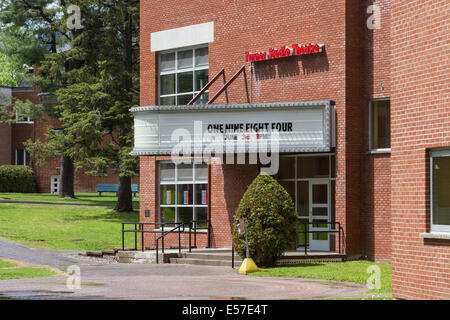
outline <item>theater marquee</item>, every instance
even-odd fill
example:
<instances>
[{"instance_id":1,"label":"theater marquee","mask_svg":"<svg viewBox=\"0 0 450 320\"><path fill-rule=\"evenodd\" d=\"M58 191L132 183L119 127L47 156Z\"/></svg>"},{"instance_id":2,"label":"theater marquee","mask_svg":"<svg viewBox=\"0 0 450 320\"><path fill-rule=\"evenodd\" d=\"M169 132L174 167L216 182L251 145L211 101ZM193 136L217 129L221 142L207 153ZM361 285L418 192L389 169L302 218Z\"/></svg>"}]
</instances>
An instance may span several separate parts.
<instances>
[{"instance_id":1,"label":"theater marquee","mask_svg":"<svg viewBox=\"0 0 450 320\"><path fill-rule=\"evenodd\" d=\"M334 146L334 101L316 101L311 102L241 104L219 105L158 106L140 107L131 109L135 118L135 147L132 154L137 155L171 155L174 148L181 143L191 145L193 150L199 147L204 148L211 147L211 142L216 147L224 147L226 143L232 141L236 146L236 153L249 152L249 146L252 141L263 142L270 144L276 143L280 153L295 152L329 152ZM189 137L180 139L184 135Z\"/></svg>"}]
</instances>

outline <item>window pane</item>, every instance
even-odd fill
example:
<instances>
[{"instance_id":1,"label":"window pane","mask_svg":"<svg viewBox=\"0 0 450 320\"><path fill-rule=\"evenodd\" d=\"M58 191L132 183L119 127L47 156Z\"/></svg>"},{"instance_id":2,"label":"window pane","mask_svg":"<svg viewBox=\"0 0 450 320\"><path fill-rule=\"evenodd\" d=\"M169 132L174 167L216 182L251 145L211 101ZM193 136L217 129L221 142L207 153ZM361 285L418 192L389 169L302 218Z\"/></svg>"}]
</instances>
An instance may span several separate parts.
<instances>
[{"instance_id":1,"label":"window pane","mask_svg":"<svg viewBox=\"0 0 450 320\"><path fill-rule=\"evenodd\" d=\"M433 162L433 224L438 225L443 225L450 226L450 157L434 157Z\"/></svg>"},{"instance_id":2,"label":"window pane","mask_svg":"<svg viewBox=\"0 0 450 320\"><path fill-rule=\"evenodd\" d=\"M175 70L175 53L173 52L174 53L162 54L161 53L160 60L160 71L170 71Z\"/></svg>"},{"instance_id":3,"label":"window pane","mask_svg":"<svg viewBox=\"0 0 450 320\"><path fill-rule=\"evenodd\" d=\"M195 76L196 82L195 91L201 91L201 90L208 82L208 70L200 70L195 72Z\"/></svg>"},{"instance_id":4,"label":"window pane","mask_svg":"<svg viewBox=\"0 0 450 320\"><path fill-rule=\"evenodd\" d=\"M177 74L178 80L178 93L193 92L193 72L183 72L185 73L181 73Z\"/></svg>"},{"instance_id":5,"label":"window pane","mask_svg":"<svg viewBox=\"0 0 450 320\"><path fill-rule=\"evenodd\" d=\"M298 178L329 178L329 156L324 157L301 157L296 160L298 161L297 174Z\"/></svg>"},{"instance_id":6,"label":"window pane","mask_svg":"<svg viewBox=\"0 0 450 320\"><path fill-rule=\"evenodd\" d=\"M175 181L175 165L172 163L161 163L160 166L160 180L163 182L170 182Z\"/></svg>"},{"instance_id":7,"label":"window pane","mask_svg":"<svg viewBox=\"0 0 450 320\"><path fill-rule=\"evenodd\" d=\"M198 205L207 205L207 200L208 202L207 195L207 184L198 184L200 185L195 185L195 189L196 195L195 204Z\"/></svg>"},{"instance_id":8,"label":"window pane","mask_svg":"<svg viewBox=\"0 0 450 320\"><path fill-rule=\"evenodd\" d=\"M304 216L309 217L309 182L307 181L302 181L297 183L297 191L298 195L297 202L297 209L299 216L306 217Z\"/></svg>"},{"instance_id":9,"label":"window pane","mask_svg":"<svg viewBox=\"0 0 450 320\"><path fill-rule=\"evenodd\" d=\"M174 205L175 203L175 185L162 185L161 188L160 197L161 195L161 205Z\"/></svg>"},{"instance_id":10,"label":"window pane","mask_svg":"<svg viewBox=\"0 0 450 320\"><path fill-rule=\"evenodd\" d=\"M316 184L312 186L313 198L312 203L315 204L327 204L328 202L328 186L325 184L319 184L321 185Z\"/></svg>"},{"instance_id":11,"label":"window pane","mask_svg":"<svg viewBox=\"0 0 450 320\"><path fill-rule=\"evenodd\" d=\"M16 152L17 161L16 159L16 165L24 165L25 163L24 154L24 150L22 149L17 149Z\"/></svg>"},{"instance_id":12,"label":"window pane","mask_svg":"<svg viewBox=\"0 0 450 320\"><path fill-rule=\"evenodd\" d=\"M297 158L291 157L280 157L279 180L280 179L294 179L295 177L295 159Z\"/></svg>"},{"instance_id":13,"label":"window pane","mask_svg":"<svg viewBox=\"0 0 450 320\"><path fill-rule=\"evenodd\" d=\"M193 52L192 50L188 50L186 51L182 51L178 52L178 69L188 68L192 68L193 66Z\"/></svg>"},{"instance_id":14,"label":"window pane","mask_svg":"<svg viewBox=\"0 0 450 320\"><path fill-rule=\"evenodd\" d=\"M207 166L206 164L202 164L200 165L195 165L195 180L198 181L207 181L208 179L208 173Z\"/></svg>"},{"instance_id":15,"label":"window pane","mask_svg":"<svg viewBox=\"0 0 450 320\"><path fill-rule=\"evenodd\" d=\"M390 100L384 101L372 101L372 113L371 117L372 125L372 149L386 148L390 148Z\"/></svg>"},{"instance_id":16,"label":"window pane","mask_svg":"<svg viewBox=\"0 0 450 320\"><path fill-rule=\"evenodd\" d=\"M182 205L192 205L193 203L193 185L189 184L190 185L178 185L177 198L178 198L177 203L177 204Z\"/></svg>"},{"instance_id":17,"label":"window pane","mask_svg":"<svg viewBox=\"0 0 450 320\"><path fill-rule=\"evenodd\" d=\"M191 101L193 97L193 95L191 94L187 95L181 95L177 97L177 104L180 105L185 105Z\"/></svg>"},{"instance_id":18,"label":"window pane","mask_svg":"<svg viewBox=\"0 0 450 320\"><path fill-rule=\"evenodd\" d=\"M164 207L162 208L161 209L161 217L160 222L175 222L175 208L171 207Z\"/></svg>"},{"instance_id":19,"label":"window pane","mask_svg":"<svg viewBox=\"0 0 450 320\"><path fill-rule=\"evenodd\" d=\"M195 220L198 221L196 228L206 228L207 226L207 208L195 208L196 212L196 215Z\"/></svg>"},{"instance_id":20,"label":"window pane","mask_svg":"<svg viewBox=\"0 0 450 320\"><path fill-rule=\"evenodd\" d=\"M191 164L181 164L179 165L178 166L178 180L181 181L193 181L193 165Z\"/></svg>"},{"instance_id":21,"label":"window pane","mask_svg":"<svg viewBox=\"0 0 450 320\"><path fill-rule=\"evenodd\" d=\"M197 67L202 66L208 66L209 63L208 58L208 47L203 48L197 49L195 51L195 64Z\"/></svg>"},{"instance_id":22,"label":"window pane","mask_svg":"<svg viewBox=\"0 0 450 320\"><path fill-rule=\"evenodd\" d=\"M178 217L177 222L179 223L186 222L184 223L190 222L194 220L193 215L193 208L191 207L178 207Z\"/></svg>"},{"instance_id":23,"label":"window pane","mask_svg":"<svg viewBox=\"0 0 450 320\"><path fill-rule=\"evenodd\" d=\"M175 74L170 74L168 75L162 75L161 78L161 95L164 95L175 94Z\"/></svg>"},{"instance_id":24,"label":"window pane","mask_svg":"<svg viewBox=\"0 0 450 320\"><path fill-rule=\"evenodd\" d=\"M207 104L207 103L209 100L209 96L208 92L207 92L202 95L201 96L195 103L196 104ZM195 95L197 94L196 92Z\"/></svg>"},{"instance_id":25,"label":"window pane","mask_svg":"<svg viewBox=\"0 0 450 320\"><path fill-rule=\"evenodd\" d=\"M174 96L170 96L168 97L161 97L160 101L160 105L176 105L176 101L175 103L176 97Z\"/></svg>"},{"instance_id":26,"label":"window pane","mask_svg":"<svg viewBox=\"0 0 450 320\"><path fill-rule=\"evenodd\" d=\"M307 219L301 219L298 224L297 226L298 230L297 242L297 246L301 246L304 247L305 245L305 240L306 242L306 246L309 246L309 239L310 237L308 231L309 233L309 224L301 224L303 223L307 223L310 221ZM306 230L306 234L304 233Z\"/></svg>"}]
</instances>

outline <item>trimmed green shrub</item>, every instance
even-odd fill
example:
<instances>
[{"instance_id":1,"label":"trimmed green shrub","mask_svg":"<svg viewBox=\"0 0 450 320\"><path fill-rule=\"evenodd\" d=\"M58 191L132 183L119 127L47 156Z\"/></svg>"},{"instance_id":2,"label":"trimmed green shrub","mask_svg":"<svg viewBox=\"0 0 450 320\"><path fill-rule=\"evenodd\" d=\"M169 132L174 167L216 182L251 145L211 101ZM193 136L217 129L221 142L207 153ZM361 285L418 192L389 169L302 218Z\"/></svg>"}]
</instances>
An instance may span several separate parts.
<instances>
[{"instance_id":1,"label":"trimmed green shrub","mask_svg":"<svg viewBox=\"0 0 450 320\"><path fill-rule=\"evenodd\" d=\"M7 193L5 192L18 193L32 193L36 192L36 188L34 174L32 168L25 166L5 165L0 167L0 192Z\"/></svg>"},{"instance_id":2,"label":"trimmed green shrub","mask_svg":"<svg viewBox=\"0 0 450 320\"><path fill-rule=\"evenodd\" d=\"M264 174L260 174L252 183L241 199L239 206L235 214L233 232L233 243L236 250L242 257L245 257L246 251L245 239L244 235L239 235L237 225L241 218L246 224L250 256L258 266L264 267L273 266L278 258L295 243L296 235L296 225L297 217L294 204L288 192L271 176Z\"/></svg>"}]
</instances>

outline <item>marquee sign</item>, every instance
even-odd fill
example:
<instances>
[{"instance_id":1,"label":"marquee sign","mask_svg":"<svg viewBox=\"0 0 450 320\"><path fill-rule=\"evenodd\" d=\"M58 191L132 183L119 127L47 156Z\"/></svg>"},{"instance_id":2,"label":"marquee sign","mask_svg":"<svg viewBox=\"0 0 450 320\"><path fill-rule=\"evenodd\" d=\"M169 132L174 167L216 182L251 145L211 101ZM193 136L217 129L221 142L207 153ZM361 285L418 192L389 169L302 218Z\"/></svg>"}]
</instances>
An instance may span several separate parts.
<instances>
[{"instance_id":1,"label":"marquee sign","mask_svg":"<svg viewBox=\"0 0 450 320\"><path fill-rule=\"evenodd\" d=\"M194 154L206 149L225 150L230 143L235 149L234 153L248 153L253 143L266 143L270 145L276 144L280 152L329 152L334 145L334 101L316 101L314 102L299 102L217 105L157 106L141 107L130 109L134 113L135 123L135 147L132 154L137 155L171 155L177 146L190 147Z\"/></svg>"},{"instance_id":2,"label":"marquee sign","mask_svg":"<svg viewBox=\"0 0 450 320\"><path fill-rule=\"evenodd\" d=\"M309 45L295 44L291 46L293 47L284 46L280 49L271 48L265 52L255 52L257 53L249 52L245 53L246 58L246 62L251 62L268 60L282 58L292 56L314 54L323 52L324 46L323 44L318 44L310 43Z\"/></svg>"}]
</instances>

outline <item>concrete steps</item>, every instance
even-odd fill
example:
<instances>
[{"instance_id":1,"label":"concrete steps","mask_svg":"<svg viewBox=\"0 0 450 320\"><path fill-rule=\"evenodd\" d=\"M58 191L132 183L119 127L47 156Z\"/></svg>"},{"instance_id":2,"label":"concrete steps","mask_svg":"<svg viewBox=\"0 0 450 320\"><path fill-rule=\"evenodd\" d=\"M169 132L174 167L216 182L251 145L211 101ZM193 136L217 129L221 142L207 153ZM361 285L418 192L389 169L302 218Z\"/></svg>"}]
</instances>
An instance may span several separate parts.
<instances>
[{"instance_id":1,"label":"concrete steps","mask_svg":"<svg viewBox=\"0 0 450 320\"><path fill-rule=\"evenodd\" d=\"M232 267L232 259L231 254L227 254L221 253L223 254L213 253L200 253L194 252L192 253L182 253L181 257L171 258L169 259L169 263L174 264L187 264L192 265L213 266L217 266ZM235 255L234 267L238 267L242 264L242 260L239 256Z\"/></svg>"}]
</instances>

